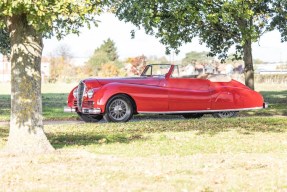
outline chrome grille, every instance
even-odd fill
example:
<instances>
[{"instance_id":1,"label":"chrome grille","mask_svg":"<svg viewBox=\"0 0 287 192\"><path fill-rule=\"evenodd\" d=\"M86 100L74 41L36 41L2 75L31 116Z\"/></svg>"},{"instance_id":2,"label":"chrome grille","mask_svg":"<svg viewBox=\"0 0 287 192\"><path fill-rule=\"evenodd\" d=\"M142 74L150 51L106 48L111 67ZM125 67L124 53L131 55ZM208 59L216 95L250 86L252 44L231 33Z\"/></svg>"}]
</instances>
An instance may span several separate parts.
<instances>
[{"instance_id":1,"label":"chrome grille","mask_svg":"<svg viewBox=\"0 0 287 192\"><path fill-rule=\"evenodd\" d=\"M86 87L84 82L81 81L78 86L78 91L77 102L77 106L79 111L83 111L82 110L83 96L85 92Z\"/></svg>"},{"instance_id":2,"label":"chrome grille","mask_svg":"<svg viewBox=\"0 0 287 192\"><path fill-rule=\"evenodd\" d=\"M85 108L93 108L94 102L92 101L83 101L82 106Z\"/></svg>"}]
</instances>

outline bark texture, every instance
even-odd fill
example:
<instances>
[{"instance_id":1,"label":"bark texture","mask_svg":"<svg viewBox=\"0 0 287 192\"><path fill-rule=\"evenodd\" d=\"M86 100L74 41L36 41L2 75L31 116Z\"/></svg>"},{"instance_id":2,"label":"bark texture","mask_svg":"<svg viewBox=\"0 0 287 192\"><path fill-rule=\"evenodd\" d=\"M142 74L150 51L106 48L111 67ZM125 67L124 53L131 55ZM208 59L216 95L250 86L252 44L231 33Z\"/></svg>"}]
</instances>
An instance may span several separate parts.
<instances>
[{"instance_id":1,"label":"bark texture","mask_svg":"<svg viewBox=\"0 0 287 192\"><path fill-rule=\"evenodd\" d=\"M10 130L6 150L12 153L30 153L28 154L48 152L53 150L53 148L49 142L43 130L41 86L41 59L43 46L42 39L42 35L37 32L34 28L27 23L26 15L22 14L23 15L15 15L7 19L7 23L10 35L12 52L11 55L11 111L10 126Z\"/></svg>"},{"instance_id":2,"label":"bark texture","mask_svg":"<svg viewBox=\"0 0 287 192\"><path fill-rule=\"evenodd\" d=\"M243 47L244 56L243 58L245 66L244 72L245 80L245 85L254 90L254 69L253 65L252 50L252 44L251 40L247 40L249 41L246 41Z\"/></svg>"}]
</instances>

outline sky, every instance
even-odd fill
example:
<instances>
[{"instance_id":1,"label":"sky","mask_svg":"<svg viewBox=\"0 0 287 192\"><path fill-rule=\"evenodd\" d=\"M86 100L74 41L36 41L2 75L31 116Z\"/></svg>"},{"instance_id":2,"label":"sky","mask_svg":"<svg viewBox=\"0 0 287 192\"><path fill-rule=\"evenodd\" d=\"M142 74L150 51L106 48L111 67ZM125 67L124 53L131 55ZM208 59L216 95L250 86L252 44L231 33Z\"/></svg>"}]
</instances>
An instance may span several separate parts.
<instances>
[{"instance_id":1,"label":"sky","mask_svg":"<svg viewBox=\"0 0 287 192\"><path fill-rule=\"evenodd\" d=\"M191 51L209 51L204 45L200 45L197 39L196 39L191 43L183 45L180 49L180 53L177 55L172 54L170 55L165 55L165 47L155 37L145 34L144 30L139 30L130 23L126 23L117 19L113 14L107 13L97 17L101 21L98 25L98 27L92 27L91 29L83 28L79 36L72 34L59 41L55 38L47 39L44 40L44 45L43 56L49 56L60 46L66 46L70 49L71 53L74 58L89 58L97 47L99 47L106 39L110 38L115 42L118 52L119 57L123 60L129 57L133 57L141 55L150 56L159 56L157 57L165 56L170 62L179 60L185 57L185 54ZM275 31L264 34L261 38L259 42L253 44L253 58L257 58L265 61L272 62L287 61L287 43L280 43L280 36L279 32ZM134 39L132 39L130 33L133 29L137 31Z\"/></svg>"}]
</instances>

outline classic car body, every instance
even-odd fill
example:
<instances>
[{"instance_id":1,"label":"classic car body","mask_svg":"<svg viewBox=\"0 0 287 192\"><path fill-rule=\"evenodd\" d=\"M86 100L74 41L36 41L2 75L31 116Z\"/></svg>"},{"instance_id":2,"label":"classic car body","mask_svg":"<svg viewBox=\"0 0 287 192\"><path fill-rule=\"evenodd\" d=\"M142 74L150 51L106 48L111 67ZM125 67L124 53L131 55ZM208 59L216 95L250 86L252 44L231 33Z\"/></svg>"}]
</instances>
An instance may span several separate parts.
<instances>
[{"instance_id":1,"label":"classic car body","mask_svg":"<svg viewBox=\"0 0 287 192\"><path fill-rule=\"evenodd\" d=\"M267 108L267 103L264 103L263 97L257 92L250 89L244 85L237 81L233 80L229 77L224 75L219 75L205 74L200 76L186 73L176 65L164 64L154 64L152 65L147 65L145 69L140 77L126 78L110 78L106 79L96 78L89 78L81 81L70 93L68 97L68 103L64 110L66 112L76 112L85 122L96 122L100 120L104 117L107 121L120 122L124 122L130 120L134 114L145 113L172 114L178 114L182 115L186 118L197 118L201 117L205 114L211 114L215 117L234 117L238 111Z\"/></svg>"}]
</instances>

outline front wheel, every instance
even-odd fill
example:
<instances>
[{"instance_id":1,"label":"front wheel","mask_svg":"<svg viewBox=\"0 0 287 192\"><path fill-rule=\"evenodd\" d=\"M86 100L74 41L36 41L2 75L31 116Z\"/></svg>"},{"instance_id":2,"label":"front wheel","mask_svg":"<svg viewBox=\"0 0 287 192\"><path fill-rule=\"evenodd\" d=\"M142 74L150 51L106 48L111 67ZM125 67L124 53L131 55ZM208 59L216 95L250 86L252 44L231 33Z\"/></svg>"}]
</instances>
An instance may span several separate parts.
<instances>
[{"instance_id":1,"label":"front wheel","mask_svg":"<svg viewBox=\"0 0 287 192\"><path fill-rule=\"evenodd\" d=\"M235 117L236 116L238 112L236 111L223 111L225 112L221 112L213 113L212 116L216 118L228 118Z\"/></svg>"},{"instance_id":2,"label":"front wheel","mask_svg":"<svg viewBox=\"0 0 287 192\"><path fill-rule=\"evenodd\" d=\"M104 119L109 122L126 122L130 120L132 118L133 114L133 108L132 103L129 98L124 95L117 95L110 99L106 106L106 111L104 115Z\"/></svg>"},{"instance_id":3,"label":"front wheel","mask_svg":"<svg viewBox=\"0 0 287 192\"><path fill-rule=\"evenodd\" d=\"M100 121L103 117L102 115L94 115L84 114L79 112L77 113L81 119L85 122L89 123L96 122Z\"/></svg>"}]
</instances>

